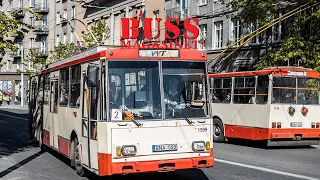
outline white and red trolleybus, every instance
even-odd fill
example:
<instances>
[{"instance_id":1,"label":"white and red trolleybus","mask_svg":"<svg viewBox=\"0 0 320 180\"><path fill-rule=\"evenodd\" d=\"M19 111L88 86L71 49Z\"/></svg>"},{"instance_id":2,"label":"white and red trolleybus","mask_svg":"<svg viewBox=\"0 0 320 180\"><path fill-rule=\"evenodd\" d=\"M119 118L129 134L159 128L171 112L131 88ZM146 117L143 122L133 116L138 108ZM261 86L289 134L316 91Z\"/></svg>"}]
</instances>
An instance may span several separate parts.
<instances>
[{"instance_id":1,"label":"white and red trolleybus","mask_svg":"<svg viewBox=\"0 0 320 180\"><path fill-rule=\"evenodd\" d=\"M314 145L319 144L320 134L320 122L319 87L320 73L305 68L295 67L277 67L254 71L209 74L211 88L210 93L212 105L212 111L214 126L214 142L221 142L228 138L237 138L267 142L267 146L302 145Z\"/></svg>"},{"instance_id":2,"label":"white and red trolleybus","mask_svg":"<svg viewBox=\"0 0 320 180\"><path fill-rule=\"evenodd\" d=\"M133 173L172 171L184 169L210 167L214 166L212 136L212 119L209 114L210 110L208 74L206 72L206 54L200 51L191 49L179 49L162 50L109 48L100 46L64 60L51 64L39 74L31 77L30 96L30 136L39 140L41 147L51 148L69 158L76 171L80 175L90 171L102 176Z\"/></svg>"}]
</instances>

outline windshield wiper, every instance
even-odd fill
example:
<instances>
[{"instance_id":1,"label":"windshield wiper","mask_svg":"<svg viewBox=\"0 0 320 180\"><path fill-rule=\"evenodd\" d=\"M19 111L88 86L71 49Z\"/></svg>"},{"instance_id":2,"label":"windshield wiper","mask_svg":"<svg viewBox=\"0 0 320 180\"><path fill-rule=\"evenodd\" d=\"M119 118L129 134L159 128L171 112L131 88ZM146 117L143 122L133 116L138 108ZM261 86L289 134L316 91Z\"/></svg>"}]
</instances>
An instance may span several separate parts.
<instances>
[{"instance_id":1,"label":"windshield wiper","mask_svg":"<svg viewBox=\"0 0 320 180\"><path fill-rule=\"evenodd\" d=\"M193 122L187 118L184 114L183 112L182 114L182 110L178 109L177 109L169 102L170 103L166 103L168 104L173 108L176 110L179 110L179 112L187 122L189 125L192 125Z\"/></svg>"},{"instance_id":2,"label":"windshield wiper","mask_svg":"<svg viewBox=\"0 0 320 180\"><path fill-rule=\"evenodd\" d=\"M115 103L114 102L110 102L111 105L114 105L112 106L121 111L121 113L124 113L124 110L121 108L117 107ZM131 120L136 126L141 127L142 126L141 123L138 122L133 119Z\"/></svg>"}]
</instances>

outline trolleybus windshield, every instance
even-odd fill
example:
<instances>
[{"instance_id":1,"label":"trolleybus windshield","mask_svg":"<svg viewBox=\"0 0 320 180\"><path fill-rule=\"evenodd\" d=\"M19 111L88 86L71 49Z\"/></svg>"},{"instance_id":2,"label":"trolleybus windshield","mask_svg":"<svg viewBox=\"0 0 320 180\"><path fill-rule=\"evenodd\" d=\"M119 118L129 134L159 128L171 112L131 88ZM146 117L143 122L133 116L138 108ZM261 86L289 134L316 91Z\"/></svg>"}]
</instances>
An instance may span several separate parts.
<instances>
[{"instance_id":1,"label":"trolleybus windshield","mask_svg":"<svg viewBox=\"0 0 320 180\"><path fill-rule=\"evenodd\" d=\"M147 61L109 61L108 64L109 91L110 115L111 113L110 120L126 120L126 113L131 114L132 119L137 120L150 119L159 120L163 119L163 112L165 115L165 119L179 118L188 120L188 118L199 117L203 117L207 116L206 89L205 62L189 62ZM118 109L120 113L123 115L115 117L112 112L114 112ZM163 79L162 85L159 66L162 65ZM162 107L164 102L164 113Z\"/></svg>"}]
</instances>

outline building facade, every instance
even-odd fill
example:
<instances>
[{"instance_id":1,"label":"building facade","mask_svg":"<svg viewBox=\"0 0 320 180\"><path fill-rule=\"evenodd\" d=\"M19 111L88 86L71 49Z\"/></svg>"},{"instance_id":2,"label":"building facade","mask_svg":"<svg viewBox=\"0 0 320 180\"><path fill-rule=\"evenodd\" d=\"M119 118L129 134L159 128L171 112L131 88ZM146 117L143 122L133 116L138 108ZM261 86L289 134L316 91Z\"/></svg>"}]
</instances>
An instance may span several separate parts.
<instances>
[{"instance_id":1,"label":"building facade","mask_svg":"<svg viewBox=\"0 0 320 180\"><path fill-rule=\"evenodd\" d=\"M27 104L27 84L29 73L24 73L23 79L24 85L23 94L21 89L22 85L21 80L22 77L20 72L23 71L33 72L35 69L34 65L30 62L24 61L22 57L26 57L30 52L32 50L38 54L43 58L46 59L48 56L49 27L48 20L50 20L52 10L48 7L53 7L51 1L47 0L3 0L1 6L1 11L5 13L9 16L30 25L33 29L30 29L29 33L24 35L23 37L18 34L11 34L7 37L2 37L6 40L11 40L15 43L18 48L18 52L12 52L8 51L4 56L0 58L1 61L4 65L0 69L0 84L2 84L1 90L2 95L5 94L9 95L9 97L0 98L1 99L10 99L10 104L21 104L21 97L24 93L24 104ZM42 18L38 19L30 13L24 12L22 8L30 8L35 12L42 15ZM19 26L18 30L21 30L26 27Z\"/></svg>"},{"instance_id":2,"label":"building facade","mask_svg":"<svg viewBox=\"0 0 320 180\"><path fill-rule=\"evenodd\" d=\"M214 72L220 72L241 71L252 70L254 64L274 48L278 48L280 43L284 38L285 33L284 23L279 23L269 30L257 36L250 41L225 60L222 59L225 57L239 45L238 43L224 53L218 58L212 59L221 53L221 52L241 38L259 28L258 23L249 25L246 27L242 27L240 20L236 18L237 12L233 11L231 8L221 4L218 0L167 0L165 3L166 16L180 18L181 21L188 17L194 17L199 19L199 28L200 34L199 38L205 40L206 47L198 47L199 49L206 50L208 55L209 71Z\"/></svg>"}]
</instances>

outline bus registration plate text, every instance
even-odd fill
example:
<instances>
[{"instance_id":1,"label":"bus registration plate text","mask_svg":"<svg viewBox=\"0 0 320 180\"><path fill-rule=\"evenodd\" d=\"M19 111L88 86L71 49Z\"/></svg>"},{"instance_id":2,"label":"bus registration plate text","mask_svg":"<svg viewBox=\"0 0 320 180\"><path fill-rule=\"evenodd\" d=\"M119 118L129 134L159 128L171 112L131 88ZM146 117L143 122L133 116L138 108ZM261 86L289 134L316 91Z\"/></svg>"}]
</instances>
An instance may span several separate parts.
<instances>
[{"instance_id":1,"label":"bus registration plate text","mask_svg":"<svg viewBox=\"0 0 320 180\"><path fill-rule=\"evenodd\" d=\"M164 144L160 145L152 145L152 150L153 152L157 152L172 151L177 151L178 147L177 149L177 144Z\"/></svg>"},{"instance_id":2,"label":"bus registration plate text","mask_svg":"<svg viewBox=\"0 0 320 180\"><path fill-rule=\"evenodd\" d=\"M291 127L302 127L302 122L291 122Z\"/></svg>"}]
</instances>

